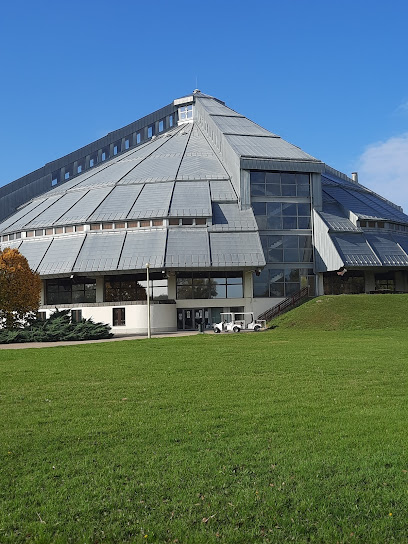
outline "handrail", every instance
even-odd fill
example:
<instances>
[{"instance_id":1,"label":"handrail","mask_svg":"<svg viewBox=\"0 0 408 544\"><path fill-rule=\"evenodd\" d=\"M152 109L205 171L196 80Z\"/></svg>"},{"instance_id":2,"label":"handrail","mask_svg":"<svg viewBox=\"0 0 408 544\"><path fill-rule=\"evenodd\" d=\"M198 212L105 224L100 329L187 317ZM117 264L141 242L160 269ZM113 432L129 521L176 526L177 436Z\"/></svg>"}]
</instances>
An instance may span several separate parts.
<instances>
[{"instance_id":1,"label":"handrail","mask_svg":"<svg viewBox=\"0 0 408 544\"><path fill-rule=\"evenodd\" d=\"M281 314L285 310L293 306L298 302L309 295L309 286L305 286L299 291L288 297L276 305L262 313L257 318L268 321Z\"/></svg>"}]
</instances>

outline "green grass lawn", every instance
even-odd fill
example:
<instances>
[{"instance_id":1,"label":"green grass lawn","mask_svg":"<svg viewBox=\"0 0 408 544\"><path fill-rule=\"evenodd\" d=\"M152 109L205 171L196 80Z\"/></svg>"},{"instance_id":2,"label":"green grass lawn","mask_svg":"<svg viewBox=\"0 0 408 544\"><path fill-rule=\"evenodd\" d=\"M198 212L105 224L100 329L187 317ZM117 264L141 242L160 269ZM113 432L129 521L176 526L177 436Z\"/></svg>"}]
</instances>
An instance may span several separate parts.
<instances>
[{"instance_id":1,"label":"green grass lawn","mask_svg":"<svg viewBox=\"0 0 408 544\"><path fill-rule=\"evenodd\" d=\"M260 334L202 335L191 337L131 341L29 350L0 350L0 440L2 461L0 465L0 542L163 543L359 542L363 543L408 542L408 437L407 368L408 336L406 328L391 330L348 330L332 331L277 329Z\"/></svg>"}]
</instances>

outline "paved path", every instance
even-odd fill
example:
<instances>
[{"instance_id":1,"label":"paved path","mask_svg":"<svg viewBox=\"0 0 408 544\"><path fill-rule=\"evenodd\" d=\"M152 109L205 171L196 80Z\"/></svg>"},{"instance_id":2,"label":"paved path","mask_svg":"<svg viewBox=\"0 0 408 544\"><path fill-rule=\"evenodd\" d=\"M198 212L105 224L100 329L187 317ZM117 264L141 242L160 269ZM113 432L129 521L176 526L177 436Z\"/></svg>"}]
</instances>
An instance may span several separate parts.
<instances>
[{"instance_id":1,"label":"paved path","mask_svg":"<svg viewBox=\"0 0 408 544\"><path fill-rule=\"evenodd\" d=\"M117 336L110 339L95 340L77 341L46 342L32 342L26 343L4 344L0 344L0 350L5 349L17 349L38 348L55 347L82 344L109 342L122 341L126 340L147 339L147 335L130 335L128 336ZM158 334L152 335L152 338L163 338L172 337L189 336L198 334L198 331L181 331L179 332Z\"/></svg>"}]
</instances>

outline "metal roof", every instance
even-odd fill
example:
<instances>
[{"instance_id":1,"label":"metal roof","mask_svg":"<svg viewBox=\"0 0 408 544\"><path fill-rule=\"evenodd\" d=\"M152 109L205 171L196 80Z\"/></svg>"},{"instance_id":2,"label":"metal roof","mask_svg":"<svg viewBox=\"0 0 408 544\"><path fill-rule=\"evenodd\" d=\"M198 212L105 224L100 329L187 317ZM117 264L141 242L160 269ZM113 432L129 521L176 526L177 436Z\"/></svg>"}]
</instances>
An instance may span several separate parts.
<instances>
[{"instance_id":1,"label":"metal roof","mask_svg":"<svg viewBox=\"0 0 408 544\"><path fill-rule=\"evenodd\" d=\"M185 182L176 181L174 189L169 214L170 216L179 217L211 217L211 202L209 185L209 181L193 181Z\"/></svg>"},{"instance_id":2,"label":"metal roof","mask_svg":"<svg viewBox=\"0 0 408 544\"><path fill-rule=\"evenodd\" d=\"M352 234L331 234L330 236L334 243L345 265L352 266L381 266L381 262L370 246L368 244L366 239L363 234L356 233Z\"/></svg>"},{"instance_id":3,"label":"metal roof","mask_svg":"<svg viewBox=\"0 0 408 544\"><path fill-rule=\"evenodd\" d=\"M391 266L408 265L408 256L393 238L392 235L367 233L366 238L368 242L375 252L381 261L383 265Z\"/></svg>"},{"instance_id":4,"label":"metal roof","mask_svg":"<svg viewBox=\"0 0 408 544\"><path fill-rule=\"evenodd\" d=\"M361 232L361 229L355 225L348 219L346 215L338 204L334 203L329 203L323 202L323 211L318 212L325 222L329 227L331 231L344 232Z\"/></svg>"}]
</instances>

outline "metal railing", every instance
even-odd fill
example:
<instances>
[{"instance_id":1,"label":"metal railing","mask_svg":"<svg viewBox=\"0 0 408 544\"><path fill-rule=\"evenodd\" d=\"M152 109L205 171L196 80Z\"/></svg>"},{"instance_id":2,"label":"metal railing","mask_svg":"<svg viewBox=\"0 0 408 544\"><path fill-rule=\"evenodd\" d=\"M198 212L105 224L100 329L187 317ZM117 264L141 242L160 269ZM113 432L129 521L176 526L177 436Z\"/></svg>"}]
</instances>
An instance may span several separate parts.
<instances>
[{"instance_id":1,"label":"metal railing","mask_svg":"<svg viewBox=\"0 0 408 544\"><path fill-rule=\"evenodd\" d=\"M302 288L302 289L271 308L267 310L258 316L258 319L266 320L267 322L281 314L286 310L290 308L295 306L298 302L305 298L309 296L309 287L307 286Z\"/></svg>"}]
</instances>

